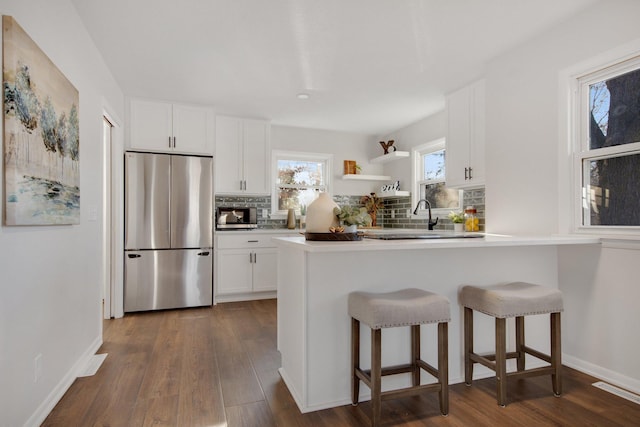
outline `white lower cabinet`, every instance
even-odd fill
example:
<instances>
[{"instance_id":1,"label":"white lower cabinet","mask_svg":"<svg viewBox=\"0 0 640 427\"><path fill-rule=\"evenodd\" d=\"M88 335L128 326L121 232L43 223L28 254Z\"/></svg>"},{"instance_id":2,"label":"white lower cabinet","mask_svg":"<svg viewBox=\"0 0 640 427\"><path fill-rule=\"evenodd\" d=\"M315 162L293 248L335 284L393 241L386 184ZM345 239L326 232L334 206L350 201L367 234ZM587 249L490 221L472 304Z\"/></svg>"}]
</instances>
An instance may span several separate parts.
<instances>
[{"instance_id":1,"label":"white lower cabinet","mask_svg":"<svg viewBox=\"0 0 640 427\"><path fill-rule=\"evenodd\" d=\"M250 232L219 232L216 239L214 268L216 272L215 288L216 292L216 302L222 302L272 298L276 297L277 283L277 249L272 240L273 237L283 237L293 234L289 233L275 234L277 233L258 234Z\"/></svg>"}]
</instances>

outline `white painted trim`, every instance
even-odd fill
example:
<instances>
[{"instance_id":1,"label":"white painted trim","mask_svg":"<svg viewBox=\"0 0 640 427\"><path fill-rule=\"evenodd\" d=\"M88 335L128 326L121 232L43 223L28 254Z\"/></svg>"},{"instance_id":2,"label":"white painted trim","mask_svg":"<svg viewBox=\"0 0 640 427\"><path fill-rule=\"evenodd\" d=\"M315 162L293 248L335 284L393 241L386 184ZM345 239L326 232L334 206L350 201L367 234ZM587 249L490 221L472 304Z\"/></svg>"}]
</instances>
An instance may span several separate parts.
<instances>
[{"instance_id":1,"label":"white painted trim","mask_svg":"<svg viewBox=\"0 0 640 427\"><path fill-rule=\"evenodd\" d=\"M271 196L271 218L276 219L280 215L287 215L283 212L278 210L278 195L276 194L277 172L277 160L281 158L290 158L296 160L311 160L316 161L321 160L325 161L325 188L327 193L331 196L333 195L332 177L334 173L333 166L333 154L328 153L301 152L289 150L272 150L271 161L271 169L270 176L272 185L268 192Z\"/></svg>"},{"instance_id":2,"label":"white painted trim","mask_svg":"<svg viewBox=\"0 0 640 427\"><path fill-rule=\"evenodd\" d=\"M563 364L567 366L617 386L637 394L640 393L640 380L636 379L630 377L611 370L594 364L575 357L563 354Z\"/></svg>"},{"instance_id":3,"label":"white painted trim","mask_svg":"<svg viewBox=\"0 0 640 427\"><path fill-rule=\"evenodd\" d=\"M73 383L80 373L82 373L90 358L94 356L103 343L101 335L93 341L84 353L75 363L72 367L56 386L52 390L42 403L38 407L25 423L25 427L39 427Z\"/></svg>"},{"instance_id":4,"label":"white painted trim","mask_svg":"<svg viewBox=\"0 0 640 427\"><path fill-rule=\"evenodd\" d=\"M558 159L558 221L560 233L580 233L582 211L581 187L581 168L576 167L577 162L576 153L580 152L581 143L580 138L580 118L578 114L580 102L578 98L578 79L610 66L621 63L640 55L640 38L601 53L564 69L558 73L558 148L559 152ZM604 234L590 228L589 234Z\"/></svg>"}]
</instances>

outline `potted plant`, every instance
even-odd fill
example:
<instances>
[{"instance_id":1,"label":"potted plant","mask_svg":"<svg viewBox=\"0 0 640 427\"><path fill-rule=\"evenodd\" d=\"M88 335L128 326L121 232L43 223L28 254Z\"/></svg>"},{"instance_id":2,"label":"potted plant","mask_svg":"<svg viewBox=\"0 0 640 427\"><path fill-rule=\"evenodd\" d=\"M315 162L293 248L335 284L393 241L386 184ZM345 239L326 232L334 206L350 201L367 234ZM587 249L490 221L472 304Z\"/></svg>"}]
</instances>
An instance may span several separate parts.
<instances>
[{"instance_id":1,"label":"potted plant","mask_svg":"<svg viewBox=\"0 0 640 427\"><path fill-rule=\"evenodd\" d=\"M382 198L375 195L377 194L373 192L368 195L363 196L360 201L365 207L371 218L371 225L376 227L377 223L377 210L383 208L384 202Z\"/></svg>"},{"instance_id":2,"label":"potted plant","mask_svg":"<svg viewBox=\"0 0 640 427\"><path fill-rule=\"evenodd\" d=\"M452 222L454 225L454 231L463 231L463 224L465 220L464 213L465 212L459 211L451 211L448 216L448 217Z\"/></svg>"},{"instance_id":3,"label":"potted plant","mask_svg":"<svg viewBox=\"0 0 640 427\"><path fill-rule=\"evenodd\" d=\"M371 224L371 217L365 207L342 206L334 208L334 213L345 227L345 232L356 232L358 226L366 226Z\"/></svg>"}]
</instances>

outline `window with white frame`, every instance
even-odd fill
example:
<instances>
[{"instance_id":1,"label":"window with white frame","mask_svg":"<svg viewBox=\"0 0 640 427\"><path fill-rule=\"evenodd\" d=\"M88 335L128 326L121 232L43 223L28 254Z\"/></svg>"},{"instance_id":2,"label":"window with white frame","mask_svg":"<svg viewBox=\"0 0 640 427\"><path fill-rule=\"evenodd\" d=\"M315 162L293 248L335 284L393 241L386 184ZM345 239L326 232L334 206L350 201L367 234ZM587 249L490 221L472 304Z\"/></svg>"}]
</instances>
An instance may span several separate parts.
<instances>
[{"instance_id":1,"label":"window with white frame","mask_svg":"<svg viewBox=\"0 0 640 427\"><path fill-rule=\"evenodd\" d=\"M640 56L605 68L579 78L577 92L578 102L574 103L578 109L576 114L579 140L575 149L576 186L581 202L576 211L576 222L579 228L593 231L640 232Z\"/></svg>"},{"instance_id":2,"label":"window with white frame","mask_svg":"<svg viewBox=\"0 0 640 427\"><path fill-rule=\"evenodd\" d=\"M445 139L444 138L426 143L416 147L412 151L414 184L412 200L413 206L416 206L419 200L424 199L428 200L431 205L432 210L437 209L444 212L462 209L462 191L460 190L447 188L445 181L445 158L446 154Z\"/></svg>"},{"instance_id":3,"label":"window with white frame","mask_svg":"<svg viewBox=\"0 0 640 427\"><path fill-rule=\"evenodd\" d=\"M283 215L287 213L288 209L293 208L297 214L301 214L301 208L308 206L321 192L331 193L330 181L332 166L332 155L328 154L299 152L279 151L274 150L272 156L272 171L274 175L272 180L274 184L272 190L272 215Z\"/></svg>"}]
</instances>

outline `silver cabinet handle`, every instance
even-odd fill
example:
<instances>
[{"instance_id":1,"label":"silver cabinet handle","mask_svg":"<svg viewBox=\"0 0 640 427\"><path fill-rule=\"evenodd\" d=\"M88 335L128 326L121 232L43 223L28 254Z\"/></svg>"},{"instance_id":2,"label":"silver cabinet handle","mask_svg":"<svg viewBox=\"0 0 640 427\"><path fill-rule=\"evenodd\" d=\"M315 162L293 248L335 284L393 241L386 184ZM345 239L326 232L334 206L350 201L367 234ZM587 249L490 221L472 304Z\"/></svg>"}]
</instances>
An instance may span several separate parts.
<instances>
[{"instance_id":1,"label":"silver cabinet handle","mask_svg":"<svg viewBox=\"0 0 640 427\"><path fill-rule=\"evenodd\" d=\"M465 167L465 180L468 180L468 169L469 168Z\"/></svg>"},{"instance_id":2,"label":"silver cabinet handle","mask_svg":"<svg viewBox=\"0 0 640 427\"><path fill-rule=\"evenodd\" d=\"M173 148L177 147L176 146L176 138L174 135L173 140Z\"/></svg>"},{"instance_id":3,"label":"silver cabinet handle","mask_svg":"<svg viewBox=\"0 0 640 427\"><path fill-rule=\"evenodd\" d=\"M473 179L472 178L472 168L470 167L468 168L469 172L469 180Z\"/></svg>"},{"instance_id":4,"label":"silver cabinet handle","mask_svg":"<svg viewBox=\"0 0 640 427\"><path fill-rule=\"evenodd\" d=\"M169 148L171 148L172 144L171 139L172 139L170 135L168 138L169 146L168 144Z\"/></svg>"},{"instance_id":5,"label":"silver cabinet handle","mask_svg":"<svg viewBox=\"0 0 640 427\"><path fill-rule=\"evenodd\" d=\"M252 263L253 263L253 254L251 253L249 253L249 262Z\"/></svg>"}]
</instances>

